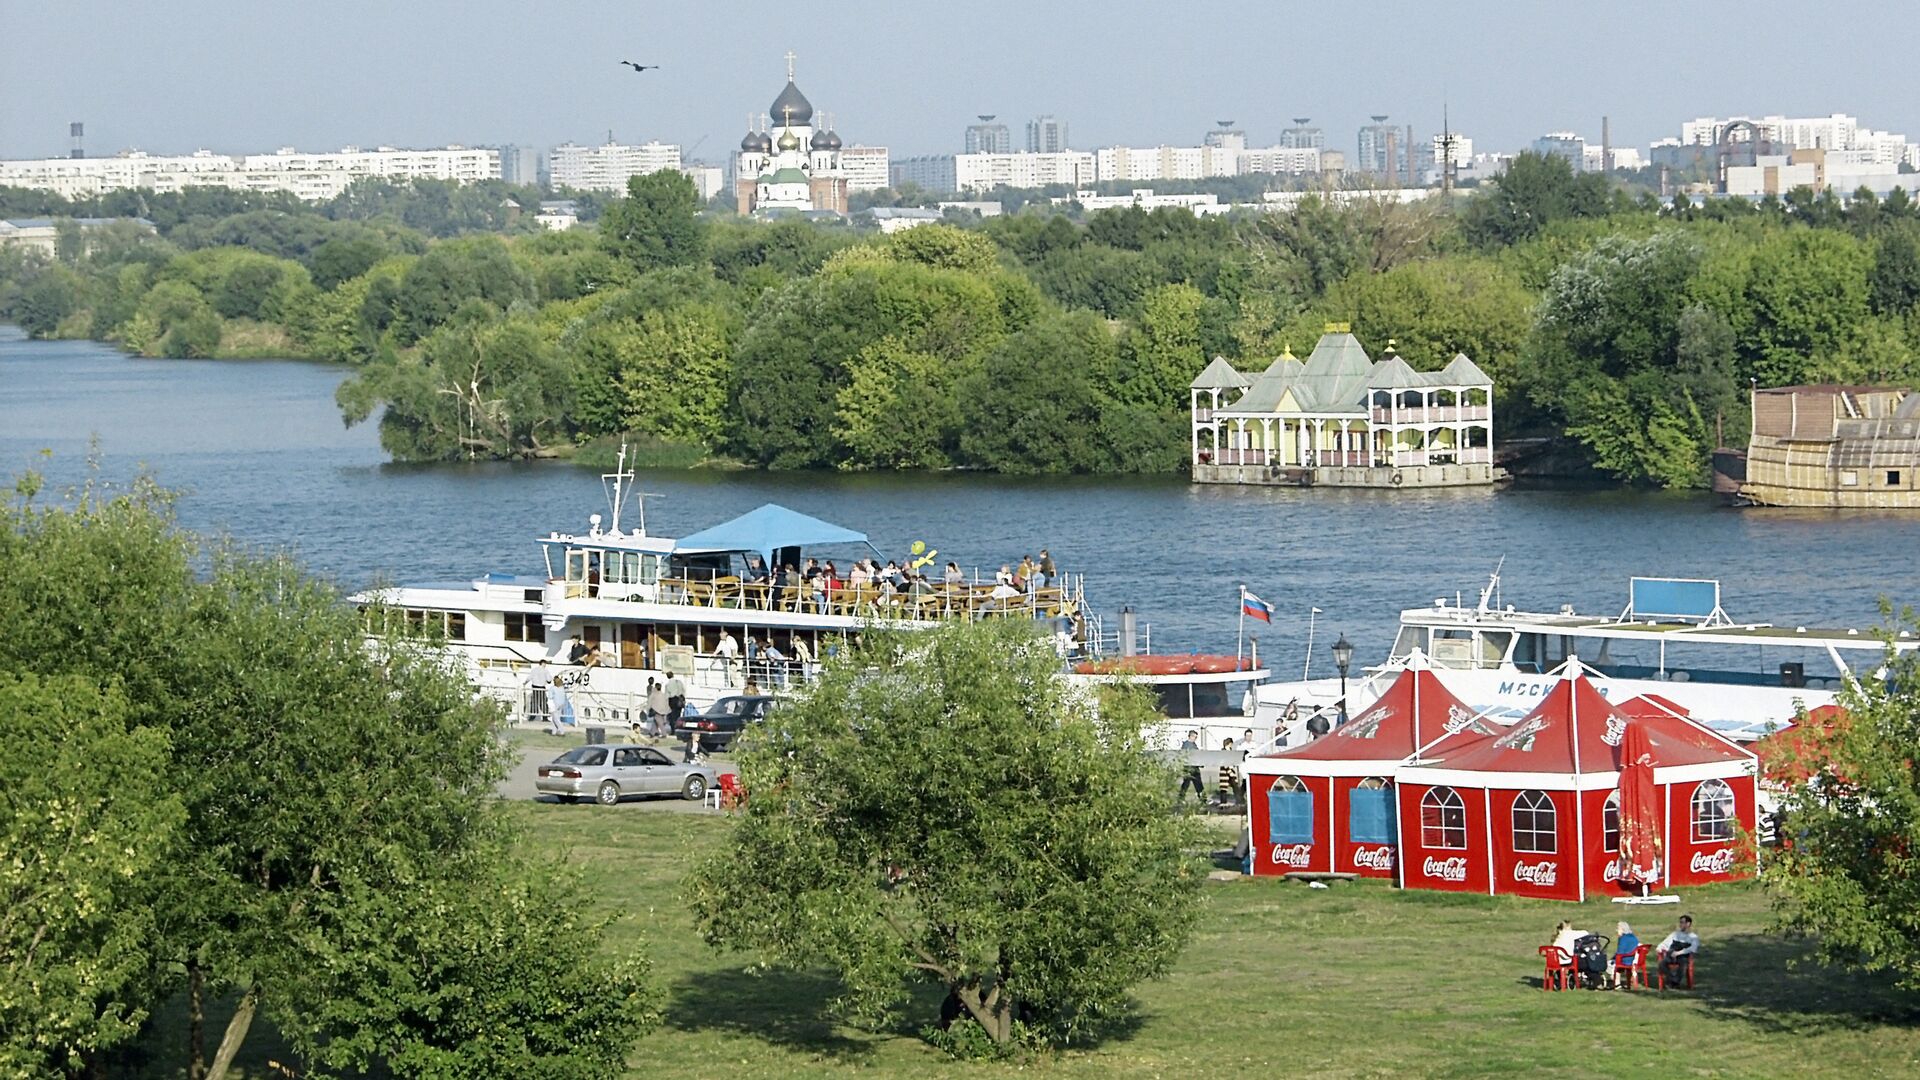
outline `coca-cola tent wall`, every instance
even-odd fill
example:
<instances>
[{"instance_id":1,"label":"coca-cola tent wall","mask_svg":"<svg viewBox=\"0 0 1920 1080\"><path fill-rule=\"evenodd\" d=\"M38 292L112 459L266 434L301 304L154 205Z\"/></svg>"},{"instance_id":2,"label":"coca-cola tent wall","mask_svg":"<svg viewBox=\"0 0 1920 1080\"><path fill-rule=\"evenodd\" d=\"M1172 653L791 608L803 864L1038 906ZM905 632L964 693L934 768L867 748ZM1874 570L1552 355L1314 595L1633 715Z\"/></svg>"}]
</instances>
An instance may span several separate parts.
<instances>
[{"instance_id":1,"label":"coca-cola tent wall","mask_svg":"<svg viewBox=\"0 0 1920 1080\"><path fill-rule=\"evenodd\" d=\"M1256 875L1279 875L1291 872L1342 872L1389 879L1394 873L1397 841L1392 789L1394 772L1424 743L1472 723L1472 713L1422 664L1404 671L1375 703L1335 731L1308 743L1249 758L1245 766L1253 869Z\"/></svg>"},{"instance_id":2,"label":"coca-cola tent wall","mask_svg":"<svg viewBox=\"0 0 1920 1080\"><path fill-rule=\"evenodd\" d=\"M1561 679L1530 714L1503 732L1456 740L1396 772L1397 813L1401 843L1400 883L1405 887L1512 894L1581 901L1590 890L1617 892L1619 746L1627 723L1646 723L1664 815L1666 882L1692 884L1729 877L1739 861L1734 846L1738 830L1754 828L1754 756L1729 743L1704 738L1700 727L1661 708L1638 722L1608 703L1586 677L1571 673Z\"/></svg>"}]
</instances>

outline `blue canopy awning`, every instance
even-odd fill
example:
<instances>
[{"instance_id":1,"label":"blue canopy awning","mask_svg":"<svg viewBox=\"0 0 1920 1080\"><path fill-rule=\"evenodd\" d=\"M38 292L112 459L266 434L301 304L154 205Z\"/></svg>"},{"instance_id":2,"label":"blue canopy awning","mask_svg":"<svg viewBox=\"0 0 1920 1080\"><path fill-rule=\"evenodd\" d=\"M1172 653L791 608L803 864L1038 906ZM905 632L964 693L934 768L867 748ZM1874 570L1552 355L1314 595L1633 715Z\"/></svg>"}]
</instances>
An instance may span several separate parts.
<instances>
[{"instance_id":1,"label":"blue canopy awning","mask_svg":"<svg viewBox=\"0 0 1920 1080\"><path fill-rule=\"evenodd\" d=\"M866 543L867 535L773 504L764 504L755 510L675 541L675 553L755 552L767 556L781 548L844 543Z\"/></svg>"}]
</instances>

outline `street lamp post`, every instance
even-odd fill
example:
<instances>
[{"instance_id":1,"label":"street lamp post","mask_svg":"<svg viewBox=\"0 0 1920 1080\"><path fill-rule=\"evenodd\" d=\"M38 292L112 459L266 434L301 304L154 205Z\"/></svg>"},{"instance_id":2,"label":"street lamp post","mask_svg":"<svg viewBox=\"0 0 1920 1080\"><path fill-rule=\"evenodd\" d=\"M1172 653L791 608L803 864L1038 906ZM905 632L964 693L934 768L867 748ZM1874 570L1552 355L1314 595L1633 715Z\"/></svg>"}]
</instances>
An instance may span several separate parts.
<instances>
[{"instance_id":1,"label":"street lamp post","mask_svg":"<svg viewBox=\"0 0 1920 1080\"><path fill-rule=\"evenodd\" d=\"M1353 646L1342 633L1331 647L1335 663L1340 675L1341 687L1338 709L1341 725L1347 721L1347 678L1353 653Z\"/></svg>"}]
</instances>

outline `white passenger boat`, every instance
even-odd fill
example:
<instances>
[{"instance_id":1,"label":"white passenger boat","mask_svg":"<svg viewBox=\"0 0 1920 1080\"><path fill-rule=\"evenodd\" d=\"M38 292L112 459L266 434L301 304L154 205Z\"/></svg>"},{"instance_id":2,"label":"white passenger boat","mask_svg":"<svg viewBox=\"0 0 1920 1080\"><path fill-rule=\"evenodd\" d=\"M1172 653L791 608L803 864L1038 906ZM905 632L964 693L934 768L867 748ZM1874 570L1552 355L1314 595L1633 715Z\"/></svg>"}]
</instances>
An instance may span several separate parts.
<instances>
[{"instance_id":1,"label":"white passenger boat","mask_svg":"<svg viewBox=\"0 0 1920 1080\"><path fill-rule=\"evenodd\" d=\"M1568 604L1555 613L1526 612L1498 602L1500 579L1496 572L1472 608L1438 598L1432 605L1402 611L1396 640L1385 662L1355 675L1346 685L1347 715L1355 715L1377 699L1412 655L1423 654L1453 694L1491 718L1510 722L1526 714L1555 684L1548 672L1575 657L1592 672L1595 685L1613 702L1653 693L1684 707L1693 718L1734 739L1751 740L1792 722L1798 711L1832 703L1847 680L1880 667L1886 646L1873 629L1828 629L1737 621L1722 610L1718 581L1656 578L1631 578L1627 608L1615 616L1581 615ZM1343 686L1339 677L1266 684L1259 688L1256 719L1268 727L1300 728L1314 712L1336 713ZM1907 630L1893 644L1903 652L1920 646Z\"/></svg>"},{"instance_id":2,"label":"white passenger boat","mask_svg":"<svg viewBox=\"0 0 1920 1080\"><path fill-rule=\"evenodd\" d=\"M822 661L872 625L923 630L957 618L1012 617L1038 620L1052 634L1065 672L1102 657L1151 652L1151 636L1127 612L1110 632L1087 606L1083 576L1071 573L1019 589L974 570L949 583L945 560L924 564L926 582L905 587L789 585L780 578L786 567L803 568L810 556L845 567L864 555L886 564L865 534L772 504L678 539L648 533L642 500L631 529L621 519L633 485L623 463L607 476L610 518L593 514L584 533L555 531L539 539L545 572L533 575L490 573L465 581L405 585L368 591L353 598L368 609L433 627L482 693L501 699L516 722L528 720L536 701L532 686L535 664L550 664L578 721L590 724L633 724L643 717L649 683L677 673L697 709L733 693L779 693L812 679ZM1171 674L1163 657L1153 658L1155 691L1176 721L1217 720L1206 728L1241 735L1246 689L1268 673L1249 664ZM571 661L577 646L593 658L591 667ZM895 563L928 560L934 553L917 551Z\"/></svg>"}]
</instances>

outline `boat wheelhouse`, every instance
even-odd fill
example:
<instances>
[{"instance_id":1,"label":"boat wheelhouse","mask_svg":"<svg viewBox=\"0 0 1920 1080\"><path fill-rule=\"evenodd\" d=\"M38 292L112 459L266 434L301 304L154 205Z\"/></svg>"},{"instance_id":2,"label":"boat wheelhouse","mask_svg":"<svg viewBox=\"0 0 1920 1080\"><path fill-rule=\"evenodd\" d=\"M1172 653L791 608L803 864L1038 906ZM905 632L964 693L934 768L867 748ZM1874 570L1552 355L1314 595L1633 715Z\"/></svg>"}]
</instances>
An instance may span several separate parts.
<instances>
[{"instance_id":1,"label":"boat wheelhouse","mask_svg":"<svg viewBox=\"0 0 1920 1080\"><path fill-rule=\"evenodd\" d=\"M1682 705L1693 719L1735 739L1751 740L1792 722L1799 711L1831 704L1856 671L1879 668L1887 644L1873 629L1826 629L1735 621L1722 610L1718 581L1654 578L1631 578L1628 607L1616 616L1578 615L1569 604L1552 613L1526 612L1497 602L1499 575L1495 574L1473 608L1439 598L1430 606L1402 611L1396 640L1387 659L1348 686L1346 710L1350 716L1372 704L1413 656L1424 656L1455 695L1481 714L1507 724L1527 714L1555 685L1547 673L1576 658L1603 695L1615 702L1653 693ZM1337 711L1341 690L1337 678L1266 684L1260 689L1257 715L1264 723L1296 726L1316 711ZM1892 643L1903 652L1920 646L1907 630Z\"/></svg>"}]
</instances>

